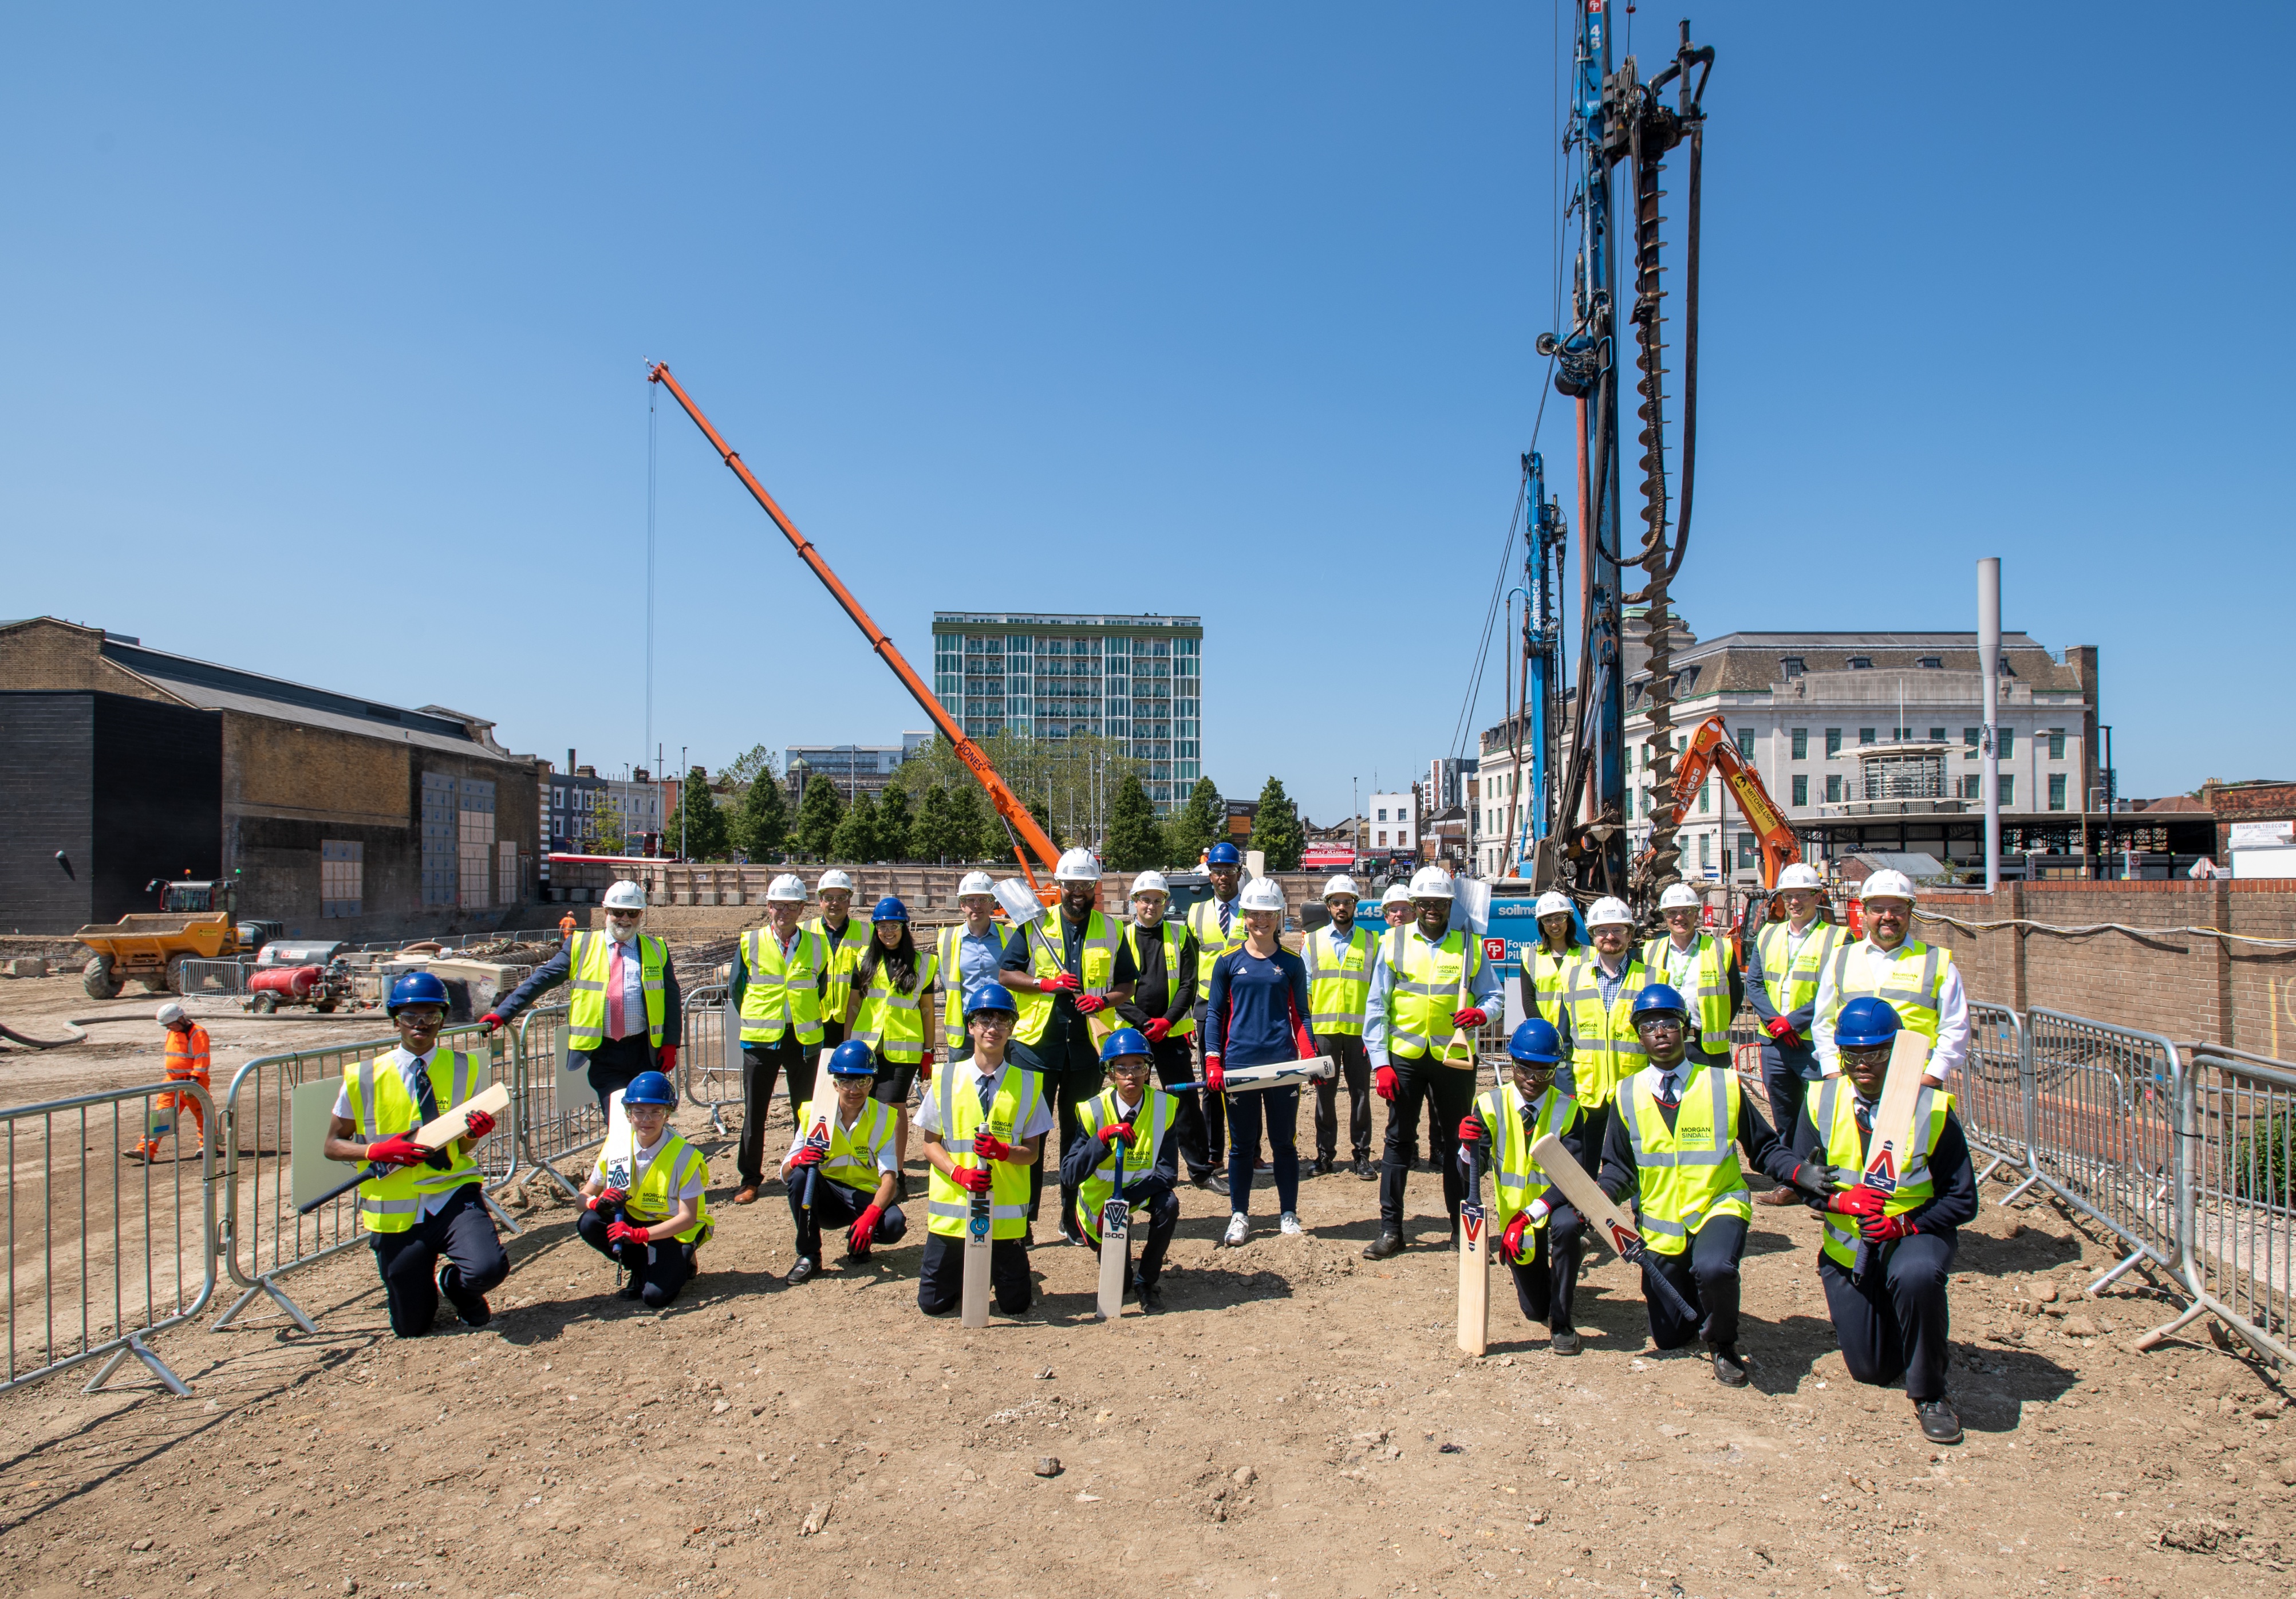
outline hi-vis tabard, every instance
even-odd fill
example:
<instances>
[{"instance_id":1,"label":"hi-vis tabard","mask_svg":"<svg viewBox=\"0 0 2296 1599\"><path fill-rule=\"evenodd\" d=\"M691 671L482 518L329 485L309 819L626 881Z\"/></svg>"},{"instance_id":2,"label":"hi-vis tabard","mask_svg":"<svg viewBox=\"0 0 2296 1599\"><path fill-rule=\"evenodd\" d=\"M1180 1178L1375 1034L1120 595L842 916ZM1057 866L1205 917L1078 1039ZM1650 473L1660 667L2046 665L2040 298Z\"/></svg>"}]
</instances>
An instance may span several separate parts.
<instances>
[{"instance_id":1,"label":"hi-vis tabard","mask_svg":"<svg viewBox=\"0 0 2296 1599\"><path fill-rule=\"evenodd\" d=\"M995 1239L1018 1239L1027 1235L1030 1169L1007 1161L986 1162L972 1152L972 1141L984 1124L998 1140L1013 1144L1016 1128L1028 1124L1042 1100L1042 1076L1021 1070L1008 1062L998 1070L992 1102L984 1116L972 1071L955 1067L939 1073L932 1090L939 1096L939 1116L945 1149L956 1166L978 1168L987 1164L991 1173L991 1236ZM967 1229L971 1195L935 1167L930 1181L928 1226L931 1234L961 1238Z\"/></svg>"},{"instance_id":2,"label":"hi-vis tabard","mask_svg":"<svg viewBox=\"0 0 2296 1599\"><path fill-rule=\"evenodd\" d=\"M1614 1000L1607 1008L1603 1005L1596 956L1590 949L1575 955L1565 970L1562 1003L1569 1022L1568 1046L1573 1090L1580 1104L1591 1110L1603 1106L1612 1099L1620 1084L1643 1068L1647 1054L1631 1021L1633 1000L1651 980L1647 966L1629 953Z\"/></svg>"},{"instance_id":3,"label":"hi-vis tabard","mask_svg":"<svg viewBox=\"0 0 2296 1599\"><path fill-rule=\"evenodd\" d=\"M768 1045L779 1040L786 1030L793 1030L800 1045L809 1049L824 1040L822 978L831 957L819 934L800 929L785 957L778 937L768 928L758 928L742 935L742 949L746 976L741 1008L741 1037L743 1044Z\"/></svg>"},{"instance_id":4,"label":"hi-vis tabard","mask_svg":"<svg viewBox=\"0 0 2296 1599\"><path fill-rule=\"evenodd\" d=\"M1471 1049L1465 1061L1444 1058L1443 1048L1457 1032L1449 1020L1454 1013L1473 1004L1472 988L1481 962L1480 942L1455 928L1437 942L1430 942L1414 923L1388 929L1382 958L1395 973L1390 989L1387 1042L1390 1055L1433 1055L1446 1064L1472 1071L1476 1063Z\"/></svg>"},{"instance_id":5,"label":"hi-vis tabard","mask_svg":"<svg viewBox=\"0 0 2296 1599\"><path fill-rule=\"evenodd\" d=\"M926 1040L926 1019L922 998L936 980L936 957L920 954L914 986L906 992L895 988L890 963L881 958L876 964L850 1037L874 1048L884 1064L914 1064L921 1062Z\"/></svg>"},{"instance_id":6,"label":"hi-vis tabard","mask_svg":"<svg viewBox=\"0 0 2296 1599\"><path fill-rule=\"evenodd\" d=\"M676 1193L698 1173L706 1190L709 1171L703 1156L676 1134L668 1134L645 1168L635 1176L626 1195L625 1218L635 1225L651 1226L668 1220L677 1210ZM714 1231L705 1192L697 1197L698 1211L694 1224L674 1236L676 1242L698 1246L709 1240Z\"/></svg>"},{"instance_id":7,"label":"hi-vis tabard","mask_svg":"<svg viewBox=\"0 0 2296 1599\"><path fill-rule=\"evenodd\" d=\"M1827 1164L1843 1172L1845 1179L1836 1185L1841 1192L1859 1185L1868 1156L1866 1133L1857 1124L1855 1090L1841 1077L1829 1077L1819 1082L1812 1114L1813 1125L1827 1131ZM1904 1215L1931 1200L1935 1191L1931 1162L1953 1103L1950 1094L1925 1085L1916 1101L1913 1126L1925 1134L1921 1149L1900 1165L1884 1201L1883 1215ZM1823 1254L1846 1269L1854 1269L1860 1234L1855 1219L1829 1211L1824 1214Z\"/></svg>"},{"instance_id":8,"label":"hi-vis tabard","mask_svg":"<svg viewBox=\"0 0 2296 1599\"><path fill-rule=\"evenodd\" d=\"M1539 1017L1560 1029L1562 1025L1562 1007L1568 966L1584 952L1576 948L1557 955L1548 951L1543 942L1524 946L1521 963L1526 1015Z\"/></svg>"},{"instance_id":9,"label":"hi-vis tabard","mask_svg":"<svg viewBox=\"0 0 2296 1599\"><path fill-rule=\"evenodd\" d=\"M1184 926L1167 918L1159 923L1158 930L1163 952L1168 985L1176 992L1181 980L1180 965L1188 935ZM1141 969L1140 928L1136 922L1123 924L1122 938L1132 956L1136 972ZM1196 1031L1193 1013L1184 1016L1171 1027L1167 1035L1168 1038L1185 1037Z\"/></svg>"},{"instance_id":10,"label":"hi-vis tabard","mask_svg":"<svg viewBox=\"0 0 2296 1599\"><path fill-rule=\"evenodd\" d=\"M962 942L966 934L966 926L962 922L940 928L936 942L934 964L943 983L942 1027L946 1047L955 1051L967 1037L964 1016ZM991 922L989 937L1002 940L996 923Z\"/></svg>"},{"instance_id":11,"label":"hi-vis tabard","mask_svg":"<svg viewBox=\"0 0 2296 1599\"><path fill-rule=\"evenodd\" d=\"M603 1044L609 1011L607 988L613 964L613 941L606 932L583 931L575 932L570 955L570 1003L567 1021L570 1046L574 1052L593 1052ZM664 940L641 932L632 940L640 964L648 1042L657 1050L661 1046L665 1014L664 973L668 958Z\"/></svg>"},{"instance_id":12,"label":"hi-vis tabard","mask_svg":"<svg viewBox=\"0 0 2296 1599\"><path fill-rule=\"evenodd\" d=\"M1377 935L1359 924L1351 925L1346 942L1341 943L1332 924L1309 932L1303 940L1300 954L1306 971L1309 996L1309 1030L1317 1035L1362 1036Z\"/></svg>"},{"instance_id":13,"label":"hi-vis tabard","mask_svg":"<svg viewBox=\"0 0 2296 1599\"><path fill-rule=\"evenodd\" d=\"M1143 1104L1132 1117L1133 1136L1124 1148L1123 1165L1128 1186L1152 1172L1168 1134L1177 1101L1151 1083L1146 1086ZM1114 1192L1117 1158L1113 1144L1104 1146L1103 1161L1078 1187L1075 1216L1090 1243L1098 1247L1102 1211ZM1118 1112L1113 1087L1079 1106L1077 1112L1086 1136L1096 1138L1101 1129L1124 1119Z\"/></svg>"},{"instance_id":14,"label":"hi-vis tabard","mask_svg":"<svg viewBox=\"0 0 2296 1599\"><path fill-rule=\"evenodd\" d=\"M1919 1033L1935 1046L1939 1027L1939 999L1946 972L1954 962L1950 950L1908 939L1896 950L1886 954L1874 950L1866 939L1843 945L1834 954L1832 1001L1835 1017L1841 1006L1857 997L1879 997L1888 1002L1898 1013L1901 1027Z\"/></svg>"},{"instance_id":15,"label":"hi-vis tabard","mask_svg":"<svg viewBox=\"0 0 2296 1599\"><path fill-rule=\"evenodd\" d=\"M1710 1054L1727 1051L1732 1014L1727 972L1734 965L1734 956L1727 944L1711 934L1700 933L1692 960L1689 982L1677 986L1689 1004L1693 1039ZM1664 980L1670 968L1666 964L1672 939L1665 935L1647 941L1642 953L1644 963L1656 979Z\"/></svg>"},{"instance_id":16,"label":"hi-vis tabard","mask_svg":"<svg viewBox=\"0 0 2296 1599\"><path fill-rule=\"evenodd\" d=\"M1550 1086L1528 1111L1521 1093L1511 1084L1500 1084L1482 1093L1475 1105L1483 1124L1492 1130L1497 1161L1494 1173L1496 1204L1491 1224L1503 1232L1515 1216L1552 1186L1552 1178L1533 1160L1530 1151L1538 1140L1549 1136L1561 1136L1577 1124L1582 1111L1576 1098Z\"/></svg>"},{"instance_id":17,"label":"hi-vis tabard","mask_svg":"<svg viewBox=\"0 0 2296 1599\"><path fill-rule=\"evenodd\" d=\"M1735 1073L1726 1068L1706 1066L1686 1060L1675 1069L1681 1087L1674 1126L1669 1129L1657 1102L1657 1089L1665 1073L1653 1064L1638 1072L1620 1089L1620 1108L1639 1173L1634 1205L1648 1247L1662 1254L1682 1254L1693 1234L1716 1216L1734 1216L1751 1221L1751 1194L1738 1158L1737 1142L1741 1095Z\"/></svg>"},{"instance_id":18,"label":"hi-vis tabard","mask_svg":"<svg viewBox=\"0 0 2296 1599\"><path fill-rule=\"evenodd\" d=\"M832 1089L805 1105L798 1125L805 1136L825 1121L829 1146L817 1168L822 1177L867 1194L873 1194L880 1179L879 1158L891 1146L898 1122L896 1107L872 1098L865 1100L863 1109L849 1129L840 1125L840 1106Z\"/></svg>"},{"instance_id":19,"label":"hi-vis tabard","mask_svg":"<svg viewBox=\"0 0 2296 1599\"><path fill-rule=\"evenodd\" d=\"M1763 968L1766 991L1771 1007L1782 1017L1813 1004L1824 965L1834 954L1841 937L1840 927L1813 921L1804 936L1799 953L1791 953L1791 932L1787 922L1767 923L1758 935L1757 945Z\"/></svg>"},{"instance_id":20,"label":"hi-vis tabard","mask_svg":"<svg viewBox=\"0 0 2296 1599\"><path fill-rule=\"evenodd\" d=\"M1095 909L1089 914L1079 950L1081 991L1104 996L1111 982L1120 926ZM1022 931L1030 960L1030 974L1040 981L1065 971L1062 958L1066 937L1057 908L1029 924ZM1022 1044L1033 1046L1044 1038L1055 1001L1053 993L1014 993L1019 1013L1013 1037Z\"/></svg>"},{"instance_id":21,"label":"hi-vis tabard","mask_svg":"<svg viewBox=\"0 0 2296 1599\"><path fill-rule=\"evenodd\" d=\"M830 933L824 917L815 917L801 923L803 930L818 936L828 952L826 991L822 996L823 1015L831 1021L841 1023L849 1008L853 976L873 935L871 926L849 916L840 931Z\"/></svg>"},{"instance_id":22,"label":"hi-vis tabard","mask_svg":"<svg viewBox=\"0 0 2296 1599\"><path fill-rule=\"evenodd\" d=\"M1212 971L1219 956L1242 947L1249 932L1239 899L1229 901L1230 919L1228 931L1222 933L1219 916L1219 901L1208 898L1189 908L1185 923L1197 939L1199 956L1197 979L1199 1003L1208 995Z\"/></svg>"},{"instance_id":23,"label":"hi-vis tabard","mask_svg":"<svg viewBox=\"0 0 2296 1599\"><path fill-rule=\"evenodd\" d=\"M357 1193L361 1224L371 1233L407 1231L416 1220L424 1199L480 1179L476 1162L458 1143L450 1146L445 1170L425 1164L395 1168L384 1176L362 1182ZM345 1074L357 1138L367 1144L416 1131L426 1119L416 1099L410 1095L395 1057L388 1055L356 1062ZM489 1072L485 1057L442 1049L434 1052L426 1069L439 1114L466 1102L486 1084Z\"/></svg>"}]
</instances>

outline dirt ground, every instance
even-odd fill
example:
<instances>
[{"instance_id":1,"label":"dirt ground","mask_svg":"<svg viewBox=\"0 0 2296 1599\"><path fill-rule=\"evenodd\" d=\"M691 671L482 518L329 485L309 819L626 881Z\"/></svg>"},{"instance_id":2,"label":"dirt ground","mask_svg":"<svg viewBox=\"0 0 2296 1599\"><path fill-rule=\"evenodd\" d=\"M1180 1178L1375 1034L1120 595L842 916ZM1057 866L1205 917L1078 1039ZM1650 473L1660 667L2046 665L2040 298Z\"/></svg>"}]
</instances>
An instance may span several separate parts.
<instances>
[{"instance_id":1,"label":"dirt ground","mask_svg":"<svg viewBox=\"0 0 2296 1599\"><path fill-rule=\"evenodd\" d=\"M1272 1195L1256 1194L1260 1233L1237 1251L1214 1248L1225 1201L1186 1189L1165 1314L1094 1321L1095 1259L1066 1246L1037 1249L1038 1307L975 1332L917 1314L917 1239L790 1290L791 1224L782 1193L732 1209L730 1145L709 1140L720 1228L685 1299L660 1316L613 1299L611 1268L571 1235L570 1210L536 1193L491 1328L392 1341L366 1254L354 1250L284 1283L320 1324L313 1337L271 1316L216 1335L199 1324L157 1341L195 1397L139 1389L84 1396L73 1374L0 1396L0 1591L29 1596L153 1594L798 1595L1165 1588L1228 1596L1522 1592L1560 1595L2287 1595L2296 1544L2296 1454L2283 1378L2195 1336L2140 1356L2128 1347L2168 1302L2134 1277L2085 1302L2079 1287L2114 1257L2049 1206L1988 1207L1964 1237L1956 1278L1954 1390L1969 1438L1942 1450L1922 1440L1903 1396L1849 1382L1815 1281L1816 1221L1760 1210L1744 1265L1751 1389L1725 1391L1694 1357L1653 1354L1632 1275L1601 1254L1580 1292L1584 1355L1556 1358L1496 1275L1491 1353L1476 1361L1453 1349L1456 1273L1431 1176L1413 1178L1413 1249L1391 1262L1365 1263L1376 1189L1341 1173L1303 1185L1303 1239L1274 1234ZM150 1059L0 1058L0 1100L45 1097L73 1074L134 1081L158 1061ZM316 1044L333 1026L251 1022L217 1032L217 1081L269 1031Z\"/></svg>"}]
</instances>

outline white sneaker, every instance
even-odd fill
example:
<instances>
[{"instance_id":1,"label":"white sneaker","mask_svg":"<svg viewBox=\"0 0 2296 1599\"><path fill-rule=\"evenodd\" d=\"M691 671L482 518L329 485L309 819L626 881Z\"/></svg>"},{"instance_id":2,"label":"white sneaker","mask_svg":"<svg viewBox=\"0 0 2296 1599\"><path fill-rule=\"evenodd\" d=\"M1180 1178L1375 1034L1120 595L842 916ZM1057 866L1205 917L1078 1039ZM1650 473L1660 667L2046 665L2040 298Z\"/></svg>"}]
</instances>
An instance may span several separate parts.
<instances>
[{"instance_id":1,"label":"white sneaker","mask_svg":"<svg viewBox=\"0 0 2296 1599\"><path fill-rule=\"evenodd\" d=\"M1295 1212L1286 1210L1281 1214L1279 1225L1281 1233L1285 1235L1300 1235L1303 1230Z\"/></svg>"},{"instance_id":2,"label":"white sneaker","mask_svg":"<svg viewBox=\"0 0 2296 1599\"><path fill-rule=\"evenodd\" d=\"M1250 1231L1249 1220L1246 1215L1240 1213L1233 1213L1222 1242L1228 1247L1238 1247L1247 1241Z\"/></svg>"}]
</instances>

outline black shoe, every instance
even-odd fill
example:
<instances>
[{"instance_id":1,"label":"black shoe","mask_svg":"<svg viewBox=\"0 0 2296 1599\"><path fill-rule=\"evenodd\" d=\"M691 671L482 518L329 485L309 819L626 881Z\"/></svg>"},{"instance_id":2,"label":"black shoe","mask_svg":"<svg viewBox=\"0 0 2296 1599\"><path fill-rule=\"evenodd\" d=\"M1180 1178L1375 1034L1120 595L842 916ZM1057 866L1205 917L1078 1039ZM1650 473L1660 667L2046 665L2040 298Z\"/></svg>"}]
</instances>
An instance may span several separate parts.
<instances>
[{"instance_id":1,"label":"black shoe","mask_svg":"<svg viewBox=\"0 0 2296 1599\"><path fill-rule=\"evenodd\" d=\"M1398 1232L1382 1231L1373 1242L1365 1246L1362 1252L1363 1258L1371 1260L1385 1259L1401 1252L1406 1246L1404 1238Z\"/></svg>"},{"instance_id":2,"label":"black shoe","mask_svg":"<svg viewBox=\"0 0 2296 1599\"><path fill-rule=\"evenodd\" d=\"M1152 1314L1164 1310L1164 1295L1160 1283L1136 1283L1136 1300L1144 1314Z\"/></svg>"},{"instance_id":3,"label":"black shoe","mask_svg":"<svg viewBox=\"0 0 2296 1599\"><path fill-rule=\"evenodd\" d=\"M1204 1173L1193 1180L1197 1187L1225 1196L1229 1193L1229 1185L1226 1177L1221 1172L1211 1170Z\"/></svg>"},{"instance_id":4,"label":"black shoe","mask_svg":"<svg viewBox=\"0 0 2296 1599\"><path fill-rule=\"evenodd\" d=\"M1581 1336L1574 1332L1556 1332L1551 1337L1551 1349L1555 1356L1570 1357L1579 1354L1581 1347Z\"/></svg>"},{"instance_id":5,"label":"black shoe","mask_svg":"<svg viewBox=\"0 0 2296 1599\"><path fill-rule=\"evenodd\" d=\"M485 1327L491 1321L491 1309L484 1297L448 1286L447 1278L456 1269L450 1264L439 1267L437 1277L437 1285L442 1298L451 1304L459 1318L468 1326L474 1329Z\"/></svg>"},{"instance_id":6,"label":"black shoe","mask_svg":"<svg viewBox=\"0 0 2296 1599\"><path fill-rule=\"evenodd\" d=\"M620 1300L636 1300L642 1297L642 1284L634 1275L630 1281L616 1292L616 1297Z\"/></svg>"},{"instance_id":7,"label":"black shoe","mask_svg":"<svg viewBox=\"0 0 2296 1599\"><path fill-rule=\"evenodd\" d=\"M1717 1344L1710 1347L1716 1379L1722 1384L1734 1388L1745 1386L1749 1380L1749 1371L1744 1358L1734 1345Z\"/></svg>"},{"instance_id":8,"label":"black shoe","mask_svg":"<svg viewBox=\"0 0 2296 1599\"><path fill-rule=\"evenodd\" d=\"M1358 1156L1353 1163L1353 1173L1358 1179L1367 1181L1374 1180L1378 1175L1367 1158Z\"/></svg>"},{"instance_id":9,"label":"black shoe","mask_svg":"<svg viewBox=\"0 0 2296 1599\"><path fill-rule=\"evenodd\" d=\"M1933 1400L1915 1402L1916 1414L1924 1437L1930 1442L1943 1445L1962 1442L1963 1430L1956 1413L1949 1399L1941 1397Z\"/></svg>"},{"instance_id":10,"label":"black shoe","mask_svg":"<svg viewBox=\"0 0 2296 1599\"><path fill-rule=\"evenodd\" d=\"M800 1256L784 1278L786 1284L792 1286L803 1283L819 1270L819 1262Z\"/></svg>"}]
</instances>

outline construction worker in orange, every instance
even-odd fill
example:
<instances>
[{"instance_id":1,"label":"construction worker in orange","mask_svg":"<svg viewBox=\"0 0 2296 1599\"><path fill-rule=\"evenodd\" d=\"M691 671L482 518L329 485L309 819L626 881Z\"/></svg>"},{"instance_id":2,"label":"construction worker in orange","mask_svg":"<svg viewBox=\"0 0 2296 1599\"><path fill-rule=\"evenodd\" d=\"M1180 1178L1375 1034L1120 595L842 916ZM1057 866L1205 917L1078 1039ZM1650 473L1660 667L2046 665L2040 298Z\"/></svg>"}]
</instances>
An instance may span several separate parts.
<instances>
[{"instance_id":1,"label":"construction worker in orange","mask_svg":"<svg viewBox=\"0 0 2296 1599\"><path fill-rule=\"evenodd\" d=\"M559 924L562 944L570 947L573 936L578 928L577 919L570 910L562 916Z\"/></svg>"},{"instance_id":2,"label":"construction worker in orange","mask_svg":"<svg viewBox=\"0 0 2296 1599\"><path fill-rule=\"evenodd\" d=\"M180 1004L171 1000L160 1006L155 1017L166 1030L164 1075L167 1080L196 1082L203 1090L210 1086L210 1046L208 1032L190 1018ZM169 1092L160 1094L152 1103L144 1139L127 1154L148 1161L158 1159L162 1140L178 1130L180 1117L187 1111L204 1142L204 1107L200 1096Z\"/></svg>"}]
</instances>

